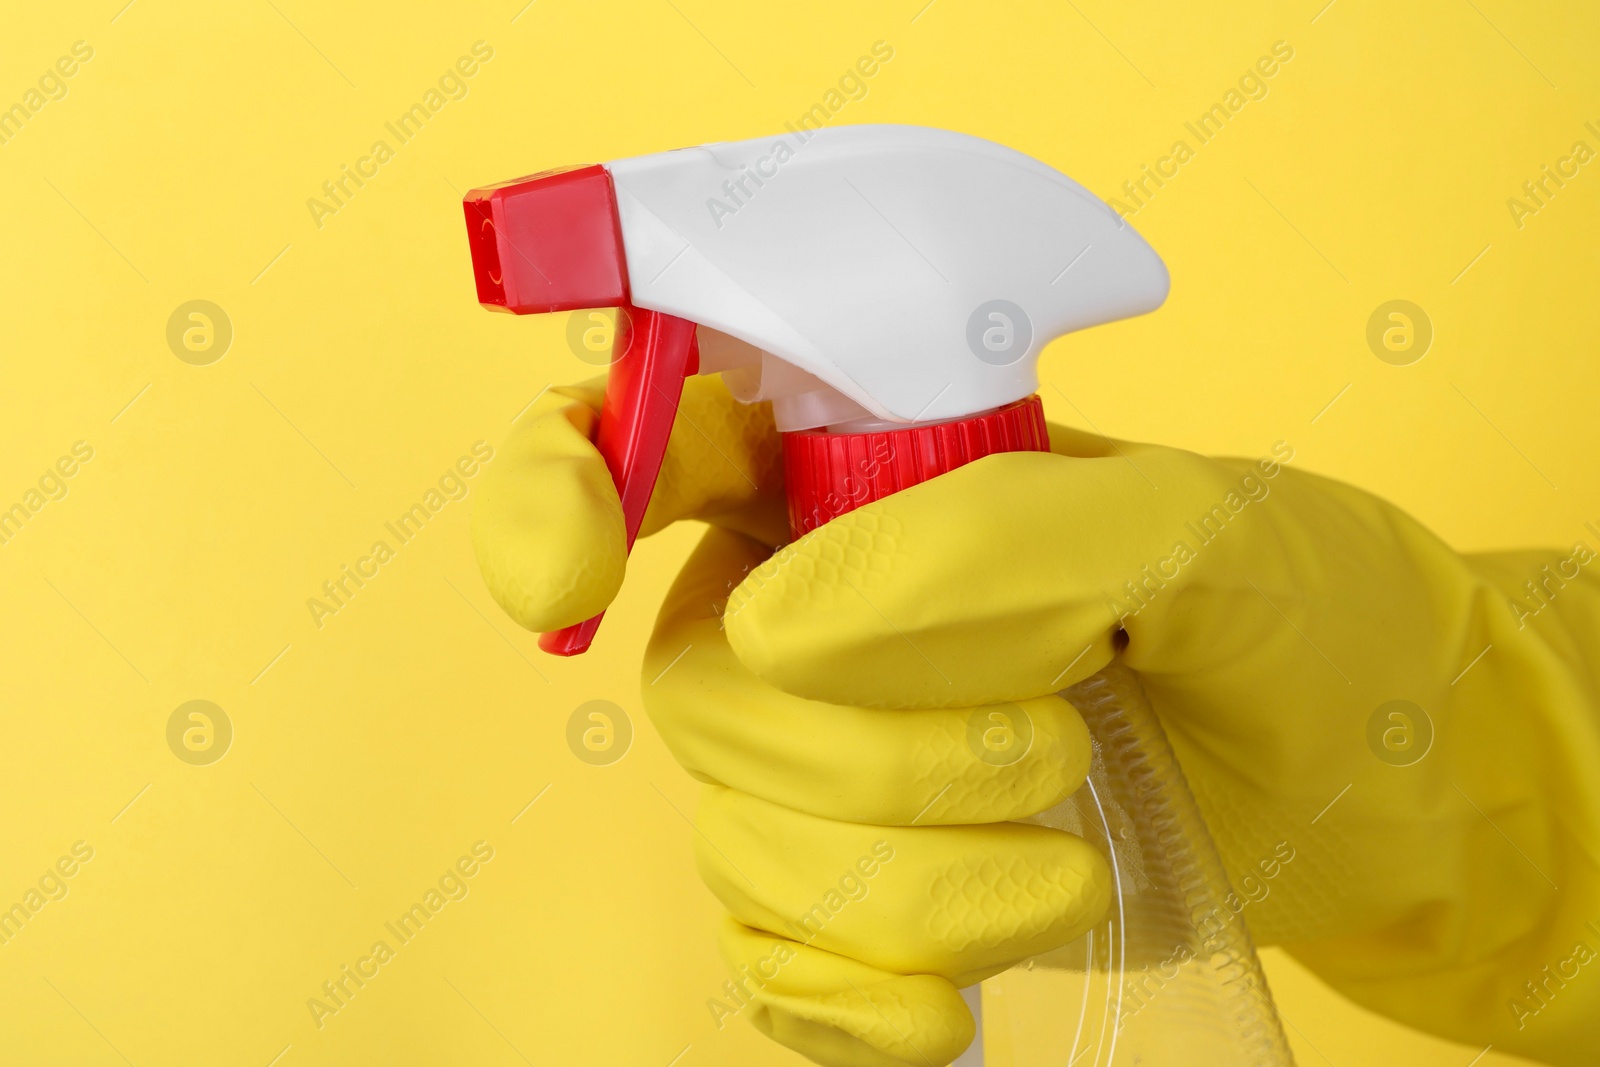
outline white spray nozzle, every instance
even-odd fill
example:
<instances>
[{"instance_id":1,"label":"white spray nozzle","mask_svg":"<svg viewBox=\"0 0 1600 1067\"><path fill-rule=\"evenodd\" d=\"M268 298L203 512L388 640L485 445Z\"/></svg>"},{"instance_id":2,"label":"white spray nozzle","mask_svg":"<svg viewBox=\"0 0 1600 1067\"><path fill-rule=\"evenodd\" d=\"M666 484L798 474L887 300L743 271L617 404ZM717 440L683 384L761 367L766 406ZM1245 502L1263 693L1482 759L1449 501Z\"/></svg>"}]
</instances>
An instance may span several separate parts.
<instances>
[{"instance_id":1,"label":"white spray nozzle","mask_svg":"<svg viewBox=\"0 0 1600 1067\"><path fill-rule=\"evenodd\" d=\"M732 384L745 399L773 399L781 429L798 429L865 418L900 425L961 418L1024 398L1037 389L1037 358L1044 344L1066 333L1156 309L1169 288L1166 266L1145 241L1097 197L1054 169L1024 154L969 135L912 126L870 125L822 129L609 162L633 303L700 324L705 371L745 365ZM762 352L795 369L775 381L773 365L760 369Z\"/></svg>"}]
</instances>

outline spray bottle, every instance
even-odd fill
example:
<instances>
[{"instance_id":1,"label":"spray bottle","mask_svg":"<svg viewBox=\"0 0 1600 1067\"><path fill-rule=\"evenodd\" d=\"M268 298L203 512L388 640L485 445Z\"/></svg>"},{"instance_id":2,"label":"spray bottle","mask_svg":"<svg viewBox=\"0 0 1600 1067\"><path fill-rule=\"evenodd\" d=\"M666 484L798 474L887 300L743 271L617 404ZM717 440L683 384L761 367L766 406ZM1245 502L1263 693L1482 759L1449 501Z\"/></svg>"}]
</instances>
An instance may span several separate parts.
<instances>
[{"instance_id":1,"label":"spray bottle","mask_svg":"<svg viewBox=\"0 0 1600 1067\"><path fill-rule=\"evenodd\" d=\"M480 304L518 314L617 308L619 318L596 442L620 494L630 550L661 466L685 376L720 372L738 400L770 403L782 438L791 532L797 538L842 513L992 453L1049 450L1036 365L1043 346L1066 333L1156 309L1170 285L1163 261L1130 226L1090 192L1039 160L979 138L931 128L871 125L811 130L550 171L471 191L464 204ZM1232 895L1220 859L1138 678L1117 662L1064 694L1081 710L1097 742L1093 774L1077 796L1031 820L1078 833L1104 849L1118 887L1108 920L1078 942L1030 963L1067 972L1075 991L1058 1016L1060 1062L1089 1067L1140 1063L1274 1067L1293 1063L1244 921L1220 906ZM598 616L540 639L550 653L573 656L587 650L601 621ZM981 1038L958 1063L982 1063ZM975 989L966 993L982 1027L981 1002Z\"/></svg>"}]
</instances>

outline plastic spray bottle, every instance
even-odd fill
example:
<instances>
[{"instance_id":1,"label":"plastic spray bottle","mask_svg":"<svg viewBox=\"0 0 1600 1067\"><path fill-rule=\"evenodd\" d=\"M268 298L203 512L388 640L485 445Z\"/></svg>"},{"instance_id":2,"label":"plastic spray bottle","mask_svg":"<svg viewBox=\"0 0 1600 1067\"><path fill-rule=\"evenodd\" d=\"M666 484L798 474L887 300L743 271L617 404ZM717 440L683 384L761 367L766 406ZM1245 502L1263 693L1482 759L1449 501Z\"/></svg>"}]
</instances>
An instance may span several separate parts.
<instances>
[{"instance_id":1,"label":"plastic spray bottle","mask_svg":"<svg viewBox=\"0 0 1600 1067\"><path fill-rule=\"evenodd\" d=\"M618 308L614 353L596 441L620 493L630 549L655 484L686 375L720 372L738 400L771 402L782 442L792 535L798 537L846 511L993 453L1049 449L1035 365L1045 344L1066 333L1156 309L1169 291L1166 266L1138 234L1093 194L1041 161L979 138L931 128L868 125L803 131L551 171L471 191L464 204L480 303L518 314ZM1060 1032L1049 1061L1091 1067L1141 1063L1273 1067L1293 1062L1243 920L1221 905L1231 895L1226 874L1164 733L1135 675L1117 662L1065 693L1084 716L1097 743L1091 780L1071 800L1030 820L1079 833L1102 848L1115 874L1116 892L1108 919L1079 941L1022 966L1054 968L1070 989L1049 1025ZM600 616L540 639L545 651L570 656L589 648ZM982 1038L957 1063L982 1063ZM966 995L983 1028L977 989Z\"/></svg>"}]
</instances>

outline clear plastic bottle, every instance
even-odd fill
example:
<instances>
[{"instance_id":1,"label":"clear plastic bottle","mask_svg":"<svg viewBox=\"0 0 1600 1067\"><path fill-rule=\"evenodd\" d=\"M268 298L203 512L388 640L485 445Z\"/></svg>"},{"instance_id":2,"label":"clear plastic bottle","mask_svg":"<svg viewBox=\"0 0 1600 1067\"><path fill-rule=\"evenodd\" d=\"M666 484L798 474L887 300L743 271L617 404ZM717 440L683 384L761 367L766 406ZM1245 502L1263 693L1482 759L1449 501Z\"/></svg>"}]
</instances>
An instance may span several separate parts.
<instances>
[{"instance_id":1,"label":"clear plastic bottle","mask_svg":"<svg viewBox=\"0 0 1600 1067\"><path fill-rule=\"evenodd\" d=\"M1293 1058L1243 917L1225 905L1230 889L1224 868L1166 736L1135 673L1118 662L1063 693L1080 710L1096 741L1090 780L1070 800L1028 821L1074 832L1102 848L1113 870L1116 888L1108 918L1081 939L985 983L983 998L988 1067L1132 1067L1292 1067Z\"/></svg>"}]
</instances>

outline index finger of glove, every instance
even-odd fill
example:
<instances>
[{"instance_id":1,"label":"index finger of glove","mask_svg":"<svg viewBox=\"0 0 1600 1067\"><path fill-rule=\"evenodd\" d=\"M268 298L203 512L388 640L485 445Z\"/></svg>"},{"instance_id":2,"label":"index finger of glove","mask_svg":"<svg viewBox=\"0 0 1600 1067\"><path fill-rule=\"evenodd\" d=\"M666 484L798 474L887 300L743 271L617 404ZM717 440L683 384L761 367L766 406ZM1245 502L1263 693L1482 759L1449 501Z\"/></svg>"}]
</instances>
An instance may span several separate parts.
<instances>
[{"instance_id":1,"label":"index finger of glove","mask_svg":"<svg viewBox=\"0 0 1600 1067\"><path fill-rule=\"evenodd\" d=\"M516 422L496 461L486 468L473 514L473 544L484 580L494 598L520 625L532 630L551 631L582 621L606 609L620 587L628 553L620 500L606 464L595 444L604 383L595 382L549 389ZM662 466L639 534L644 537L680 519L702 519L775 542L782 540L781 462L777 435L767 406L738 404L718 378L687 379Z\"/></svg>"}]
</instances>

